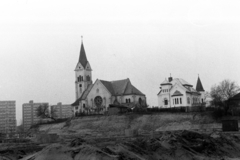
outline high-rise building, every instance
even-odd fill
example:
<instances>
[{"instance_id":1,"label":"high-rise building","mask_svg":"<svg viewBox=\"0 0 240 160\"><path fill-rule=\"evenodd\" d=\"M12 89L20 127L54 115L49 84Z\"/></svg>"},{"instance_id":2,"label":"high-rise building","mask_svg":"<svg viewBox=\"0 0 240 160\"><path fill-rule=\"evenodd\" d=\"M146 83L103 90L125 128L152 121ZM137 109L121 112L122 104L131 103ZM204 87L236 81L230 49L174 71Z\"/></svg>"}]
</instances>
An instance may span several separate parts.
<instances>
[{"instance_id":1,"label":"high-rise building","mask_svg":"<svg viewBox=\"0 0 240 160\"><path fill-rule=\"evenodd\" d=\"M0 101L0 133L7 134L11 134L16 132L16 105L15 101Z\"/></svg>"},{"instance_id":2,"label":"high-rise building","mask_svg":"<svg viewBox=\"0 0 240 160\"><path fill-rule=\"evenodd\" d=\"M66 118L72 117L73 115L72 107L69 103L69 105L63 104L59 102L59 103L56 104L58 105L52 105L51 108L52 109L54 110L55 115L57 119Z\"/></svg>"},{"instance_id":3,"label":"high-rise building","mask_svg":"<svg viewBox=\"0 0 240 160\"><path fill-rule=\"evenodd\" d=\"M34 103L32 100L28 103L24 103L22 106L22 111L23 123L24 131L26 131L34 124L39 123L42 119L36 116L36 111L37 113L36 109L41 105L47 105L49 104L45 102L41 103Z\"/></svg>"}]
</instances>

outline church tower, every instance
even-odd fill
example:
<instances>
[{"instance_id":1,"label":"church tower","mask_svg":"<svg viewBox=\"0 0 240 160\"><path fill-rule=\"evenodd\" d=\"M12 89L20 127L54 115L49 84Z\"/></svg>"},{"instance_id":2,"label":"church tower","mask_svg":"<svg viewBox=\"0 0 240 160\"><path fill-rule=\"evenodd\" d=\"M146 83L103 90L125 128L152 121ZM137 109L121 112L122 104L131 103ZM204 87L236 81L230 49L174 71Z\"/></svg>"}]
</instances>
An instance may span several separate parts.
<instances>
[{"instance_id":1,"label":"church tower","mask_svg":"<svg viewBox=\"0 0 240 160\"><path fill-rule=\"evenodd\" d=\"M204 101L204 97L205 91L202 85L201 81L199 77L199 76L198 74L198 78L196 86L196 90L201 93L201 100L200 100L202 104Z\"/></svg>"},{"instance_id":2,"label":"church tower","mask_svg":"<svg viewBox=\"0 0 240 160\"><path fill-rule=\"evenodd\" d=\"M83 39L82 38L81 43L80 54L78 62L75 69L75 83L76 99L80 98L85 90L89 87L88 86L92 84L92 70L90 64L87 59L83 43Z\"/></svg>"}]
</instances>

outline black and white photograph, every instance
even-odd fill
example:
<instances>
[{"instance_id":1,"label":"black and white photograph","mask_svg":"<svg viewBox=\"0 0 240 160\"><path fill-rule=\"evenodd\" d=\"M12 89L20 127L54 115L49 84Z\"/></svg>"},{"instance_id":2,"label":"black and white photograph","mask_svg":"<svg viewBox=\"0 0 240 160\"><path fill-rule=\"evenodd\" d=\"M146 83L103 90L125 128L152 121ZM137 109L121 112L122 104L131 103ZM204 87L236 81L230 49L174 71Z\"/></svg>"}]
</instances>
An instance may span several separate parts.
<instances>
[{"instance_id":1,"label":"black and white photograph","mask_svg":"<svg viewBox=\"0 0 240 160\"><path fill-rule=\"evenodd\" d=\"M0 160L240 160L240 73L240 1L236 0L229 1L223 0L127 0L118 1L108 0L2 0L0 6Z\"/></svg>"}]
</instances>

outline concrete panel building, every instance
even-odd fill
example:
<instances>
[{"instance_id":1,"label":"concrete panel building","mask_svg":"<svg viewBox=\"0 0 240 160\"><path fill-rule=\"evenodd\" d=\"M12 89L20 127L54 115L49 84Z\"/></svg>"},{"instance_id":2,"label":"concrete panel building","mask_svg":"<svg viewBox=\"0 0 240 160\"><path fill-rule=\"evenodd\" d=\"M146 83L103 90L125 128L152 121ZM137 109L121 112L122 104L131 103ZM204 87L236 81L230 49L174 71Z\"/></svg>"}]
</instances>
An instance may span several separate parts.
<instances>
[{"instance_id":1,"label":"concrete panel building","mask_svg":"<svg viewBox=\"0 0 240 160\"><path fill-rule=\"evenodd\" d=\"M55 111L55 115L57 119L68 118L72 117L73 116L73 112L72 107L69 103L69 105L67 104L63 104L60 102L58 103L56 104L58 105L53 105L52 104L51 109L54 109Z\"/></svg>"},{"instance_id":2,"label":"concrete panel building","mask_svg":"<svg viewBox=\"0 0 240 160\"><path fill-rule=\"evenodd\" d=\"M32 125L40 122L42 119L36 116L36 109L41 105L47 104L48 106L48 103L44 102L38 103L34 103L32 100L28 103L24 103L22 106L22 111L23 123L24 131L27 131L31 126Z\"/></svg>"},{"instance_id":3,"label":"concrete panel building","mask_svg":"<svg viewBox=\"0 0 240 160\"><path fill-rule=\"evenodd\" d=\"M16 102L14 101L0 101L0 133L7 134L14 134L16 131Z\"/></svg>"}]
</instances>

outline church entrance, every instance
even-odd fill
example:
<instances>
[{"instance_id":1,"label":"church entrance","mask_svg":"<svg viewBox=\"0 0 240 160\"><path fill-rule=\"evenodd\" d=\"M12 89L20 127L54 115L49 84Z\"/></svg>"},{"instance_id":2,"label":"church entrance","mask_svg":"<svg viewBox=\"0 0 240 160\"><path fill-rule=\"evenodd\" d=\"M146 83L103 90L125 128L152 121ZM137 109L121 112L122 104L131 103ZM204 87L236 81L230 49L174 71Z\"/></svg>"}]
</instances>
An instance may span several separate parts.
<instances>
[{"instance_id":1,"label":"church entrance","mask_svg":"<svg viewBox=\"0 0 240 160\"><path fill-rule=\"evenodd\" d=\"M99 113L101 112L102 108L102 106L103 100L101 96L97 96L94 98L94 102L96 106L96 112Z\"/></svg>"}]
</instances>

